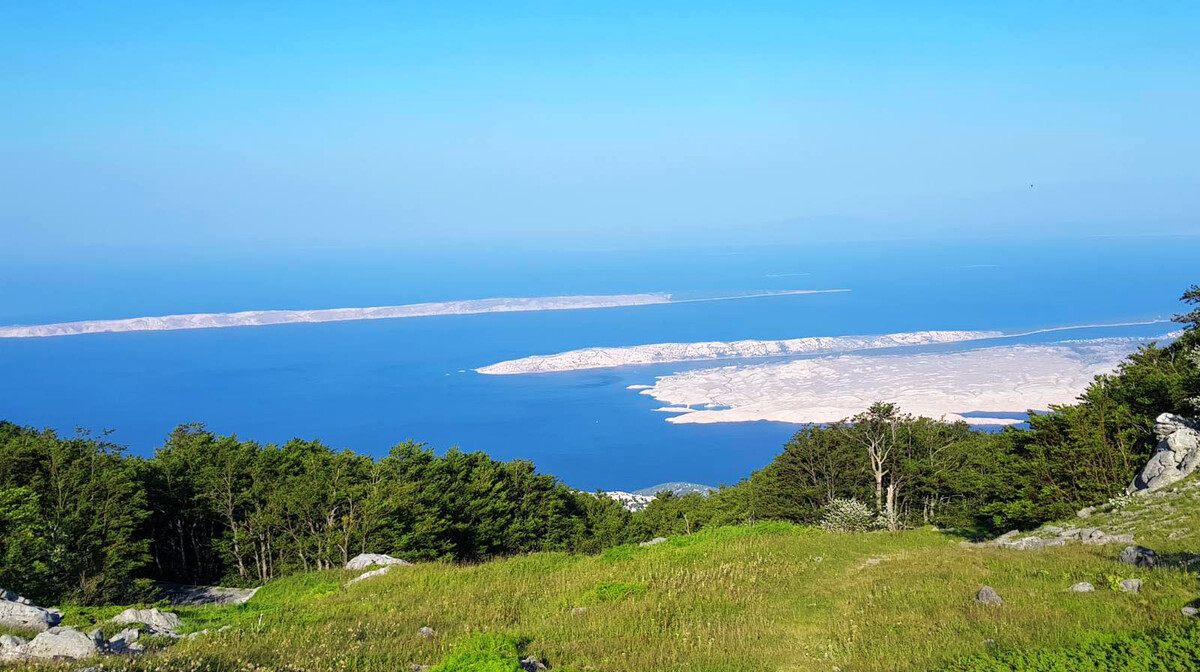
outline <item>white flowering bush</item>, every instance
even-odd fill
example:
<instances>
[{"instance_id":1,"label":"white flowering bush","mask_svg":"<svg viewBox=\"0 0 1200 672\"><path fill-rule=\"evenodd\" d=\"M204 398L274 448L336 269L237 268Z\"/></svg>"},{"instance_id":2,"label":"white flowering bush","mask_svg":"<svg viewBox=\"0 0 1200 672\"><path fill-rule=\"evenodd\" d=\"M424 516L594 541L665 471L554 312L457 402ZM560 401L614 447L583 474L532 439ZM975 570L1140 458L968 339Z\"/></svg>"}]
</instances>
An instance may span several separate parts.
<instances>
[{"instance_id":1,"label":"white flowering bush","mask_svg":"<svg viewBox=\"0 0 1200 672\"><path fill-rule=\"evenodd\" d=\"M868 531L874 526L875 514L870 507L853 498L833 498L823 507L821 528L829 532L851 533Z\"/></svg>"}]
</instances>

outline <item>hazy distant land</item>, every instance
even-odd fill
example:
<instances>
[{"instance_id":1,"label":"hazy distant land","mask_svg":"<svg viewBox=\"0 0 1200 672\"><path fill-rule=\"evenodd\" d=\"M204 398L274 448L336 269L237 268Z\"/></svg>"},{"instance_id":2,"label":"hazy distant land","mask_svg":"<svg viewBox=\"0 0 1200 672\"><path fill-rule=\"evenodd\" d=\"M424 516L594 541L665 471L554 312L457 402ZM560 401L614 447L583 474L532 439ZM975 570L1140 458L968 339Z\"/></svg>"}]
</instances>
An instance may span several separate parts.
<instances>
[{"instance_id":1,"label":"hazy distant land","mask_svg":"<svg viewBox=\"0 0 1200 672\"><path fill-rule=\"evenodd\" d=\"M96 333L260 326L295 323L308 323L407 318L446 315L464 315L488 313L593 309L704 301L714 301L844 291L848 290L781 290L702 298L677 299L668 293L648 293L609 295L585 295L517 298L499 298L408 304L393 306L304 310L263 310L223 313L201 313L105 320L78 321L38 325L0 327L0 338L29 338L76 335Z\"/></svg>"}]
</instances>

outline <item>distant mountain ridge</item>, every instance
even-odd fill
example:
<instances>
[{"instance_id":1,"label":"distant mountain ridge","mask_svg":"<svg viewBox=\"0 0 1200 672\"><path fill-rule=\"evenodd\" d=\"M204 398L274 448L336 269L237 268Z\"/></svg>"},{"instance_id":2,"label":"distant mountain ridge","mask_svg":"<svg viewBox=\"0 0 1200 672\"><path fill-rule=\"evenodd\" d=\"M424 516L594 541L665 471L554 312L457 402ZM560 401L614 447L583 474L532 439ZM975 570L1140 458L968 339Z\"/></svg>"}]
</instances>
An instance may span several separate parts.
<instances>
[{"instance_id":1,"label":"distant mountain ridge","mask_svg":"<svg viewBox=\"0 0 1200 672\"><path fill-rule=\"evenodd\" d=\"M668 482L633 491L631 494L647 496L655 496L662 492L670 492L677 496L681 496L694 493L706 495L717 490L718 488L706 485L688 482Z\"/></svg>"}]
</instances>

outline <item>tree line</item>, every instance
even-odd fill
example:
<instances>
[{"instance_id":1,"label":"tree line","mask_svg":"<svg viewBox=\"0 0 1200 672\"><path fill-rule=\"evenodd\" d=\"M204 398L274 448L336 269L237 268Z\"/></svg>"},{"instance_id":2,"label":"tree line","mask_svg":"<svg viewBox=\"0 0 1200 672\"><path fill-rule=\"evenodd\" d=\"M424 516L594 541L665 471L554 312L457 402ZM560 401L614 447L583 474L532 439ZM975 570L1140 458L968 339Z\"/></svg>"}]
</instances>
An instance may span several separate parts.
<instances>
[{"instance_id":1,"label":"tree line","mask_svg":"<svg viewBox=\"0 0 1200 672\"><path fill-rule=\"evenodd\" d=\"M1177 318L1184 334L1167 346L1145 345L1112 374L1098 377L1076 403L1030 417L1029 428L986 432L906 414L884 401L843 422L801 428L772 462L738 483L709 495L661 496L639 513L630 513L609 498L573 490L525 461L499 462L485 455L452 449L440 455L422 444L405 441L379 460L311 441L263 444L215 434L198 425L180 425L151 457L132 456L103 436L64 436L0 421L0 584L43 603L127 601L147 596L154 581L255 585L295 572L337 567L360 552L383 552L413 560L473 561L535 551L593 552L659 535L686 534L710 526L770 519L816 524L831 499L856 499L874 508L878 527L892 530L926 524L985 535L1062 518L1121 491L1154 449L1153 420L1161 412L1196 413L1200 399L1200 286L1183 295L1194 310Z\"/></svg>"}]
</instances>

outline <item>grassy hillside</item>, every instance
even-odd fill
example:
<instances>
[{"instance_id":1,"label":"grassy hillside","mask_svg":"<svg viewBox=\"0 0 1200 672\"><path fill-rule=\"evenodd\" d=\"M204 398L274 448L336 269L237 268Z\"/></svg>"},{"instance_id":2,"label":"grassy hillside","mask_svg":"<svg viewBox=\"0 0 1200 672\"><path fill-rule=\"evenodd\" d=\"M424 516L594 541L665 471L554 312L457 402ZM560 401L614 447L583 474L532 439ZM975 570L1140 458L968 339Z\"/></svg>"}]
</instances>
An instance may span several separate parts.
<instances>
[{"instance_id":1,"label":"grassy hillside","mask_svg":"<svg viewBox=\"0 0 1200 672\"><path fill-rule=\"evenodd\" d=\"M133 669L262 669L398 671L416 664L436 665L475 632L515 637L525 655L539 656L557 669L594 670L927 670L973 655L988 658L1017 652L1069 650L1100 635L1177 627L1187 620L1179 611L1200 593L1195 576L1180 567L1137 569L1114 561L1122 547L1070 545L1034 551L962 546L958 537L934 531L840 535L784 524L712 529L647 548L621 546L598 556L535 554L471 566L420 564L344 588L352 572L332 571L306 574L270 583L249 603L237 607L177 609L191 631L231 624L232 630L176 644L156 655L132 661ZM1085 522L1112 532L1133 531L1139 542L1184 561L1200 534L1200 489L1192 481L1119 510L1095 515ZM83 628L120 608L69 611L66 622ZM1000 607L976 605L972 598L981 585L992 585L1006 602ZM1117 579L1137 577L1146 582L1140 594L1120 593L1107 587ZM1095 584L1095 593L1063 592L1079 580ZM425 626L436 630L431 638L417 634Z\"/></svg>"}]
</instances>

